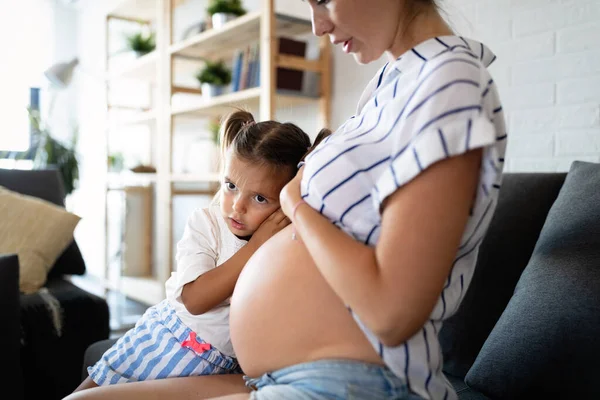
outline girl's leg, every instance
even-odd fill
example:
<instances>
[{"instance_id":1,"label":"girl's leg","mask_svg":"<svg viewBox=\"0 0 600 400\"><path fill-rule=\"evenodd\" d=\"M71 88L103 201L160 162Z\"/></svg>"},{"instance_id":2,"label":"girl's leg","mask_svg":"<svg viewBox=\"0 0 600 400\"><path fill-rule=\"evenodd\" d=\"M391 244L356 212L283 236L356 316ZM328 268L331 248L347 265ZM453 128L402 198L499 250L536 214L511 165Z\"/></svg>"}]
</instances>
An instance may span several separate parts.
<instances>
[{"instance_id":1,"label":"girl's leg","mask_svg":"<svg viewBox=\"0 0 600 400\"><path fill-rule=\"evenodd\" d=\"M241 374L239 375L214 375L164 379L105 386L79 391L69 396L63 400L153 400L175 399L179 400L204 399L227 395L248 393L250 389L246 387ZM241 398L247 399L247 395Z\"/></svg>"},{"instance_id":2,"label":"girl's leg","mask_svg":"<svg viewBox=\"0 0 600 400\"><path fill-rule=\"evenodd\" d=\"M98 387L98 386L89 376L73 391L76 392L87 389Z\"/></svg>"}]
</instances>

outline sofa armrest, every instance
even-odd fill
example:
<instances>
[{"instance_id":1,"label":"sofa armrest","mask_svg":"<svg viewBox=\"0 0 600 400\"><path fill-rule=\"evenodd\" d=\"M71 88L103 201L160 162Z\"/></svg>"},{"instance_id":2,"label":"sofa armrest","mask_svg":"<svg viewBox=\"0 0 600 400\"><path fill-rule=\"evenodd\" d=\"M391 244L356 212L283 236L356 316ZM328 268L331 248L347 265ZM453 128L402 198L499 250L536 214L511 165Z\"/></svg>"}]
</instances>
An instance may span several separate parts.
<instances>
[{"instance_id":1,"label":"sofa armrest","mask_svg":"<svg viewBox=\"0 0 600 400\"><path fill-rule=\"evenodd\" d=\"M3 385L2 391L11 394L10 398L19 399L23 399L23 384L20 354L20 307L19 284L19 264L17 255L0 255L0 320L3 326L0 330L0 354L2 354L2 361L0 364L0 374L2 381L7 385Z\"/></svg>"},{"instance_id":2,"label":"sofa armrest","mask_svg":"<svg viewBox=\"0 0 600 400\"><path fill-rule=\"evenodd\" d=\"M100 360L104 353L115 343L116 343L117 339L106 339L92 344L87 348L85 352L82 373L82 381L86 379L88 376L87 368L92 366L96 364L96 362Z\"/></svg>"}]
</instances>

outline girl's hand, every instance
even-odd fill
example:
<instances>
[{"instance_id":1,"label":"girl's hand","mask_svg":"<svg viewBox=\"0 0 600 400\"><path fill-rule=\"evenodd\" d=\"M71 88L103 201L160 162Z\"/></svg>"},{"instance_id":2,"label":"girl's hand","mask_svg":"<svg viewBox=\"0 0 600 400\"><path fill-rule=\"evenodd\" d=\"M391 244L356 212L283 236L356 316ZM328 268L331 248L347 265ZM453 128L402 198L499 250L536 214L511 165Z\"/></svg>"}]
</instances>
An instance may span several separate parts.
<instances>
[{"instance_id":1,"label":"girl's hand","mask_svg":"<svg viewBox=\"0 0 600 400\"><path fill-rule=\"evenodd\" d=\"M302 199L301 194L301 187L300 187L303 174L304 166L302 166L298 171L296 175L282 190L280 194L280 202L281 208L285 214L291 219L292 217L293 207Z\"/></svg>"},{"instance_id":2,"label":"girl's hand","mask_svg":"<svg viewBox=\"0 0 600 400\"><path fill-rule=\"evenodd\" d=\"M291 223L290 221L282 211L280 207L268 217L259 227L254 233L251 238L249 242L256 246L256 248L260 247L264 243L270 238Z\"/></svg>"}]
</instances>

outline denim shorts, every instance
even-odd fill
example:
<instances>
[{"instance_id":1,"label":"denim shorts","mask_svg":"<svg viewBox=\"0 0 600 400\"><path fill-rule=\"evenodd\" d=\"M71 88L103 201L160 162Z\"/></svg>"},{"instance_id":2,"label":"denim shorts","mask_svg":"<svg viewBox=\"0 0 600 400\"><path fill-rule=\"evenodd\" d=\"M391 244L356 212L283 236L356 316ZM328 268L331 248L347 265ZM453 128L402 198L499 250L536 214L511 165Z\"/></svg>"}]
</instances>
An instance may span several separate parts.
<instances>
[{"instance_id":1,"label":"denim shorts","mask_svg":"<svg viewBox=\"0 0 600 400\"><path fill-rule=\"evenodd\" d=\"M296 365L265 374L258 378L252 378L244 377L247 386L255 390L251 392L250 400L292 400L367 399L380 400L387 399L418 400L422 398L410 392L405 382L394 374L385 366L347 360L322 360Z\"/></svg>"}]
</instances>

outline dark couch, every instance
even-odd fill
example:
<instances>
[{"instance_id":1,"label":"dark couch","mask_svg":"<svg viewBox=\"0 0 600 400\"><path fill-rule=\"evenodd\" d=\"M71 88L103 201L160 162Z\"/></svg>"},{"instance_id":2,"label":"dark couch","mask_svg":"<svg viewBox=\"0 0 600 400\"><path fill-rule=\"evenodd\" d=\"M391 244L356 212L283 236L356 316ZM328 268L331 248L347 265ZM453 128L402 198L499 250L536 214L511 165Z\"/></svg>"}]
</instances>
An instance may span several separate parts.
<instances>
[{"instance_id":1,"label":"dark couch","mask_svg":"<svg viewBox=\"0 0 600 400\"><path fill-rule=\"evenodd\" d=\"M599 385L587 381L600 377L600 344L600 302L600 267L600 165L576 163L583 167L583 174L578 171L565 184L565 173L535 174L506 174L501 188L498 206L478 256L478 264L470 287L458 312L446 322L440 333L444 356L444 372L462 399L531 399L539 396L547 399L600 398ZM92 365L114 341L105 341L92 345L86 353L85 366ZM551 277L536 278L538 286L530 286L533 267L551 270ZM520 327L519 320L514 320L515 310L531 325ZM575 247L565 250L574 234ZM546 302L554 307L544 316ZM558 281L558 287L548 288L545 284ZM564 298L553 298L554 293L571 299L569 304ZM586 259L579 259L581 254L592 254ZM566 287L568 295L557 294ZM556 233L556 225L565 230ZM582 265L588 269L582 273L579 269ZM504 340L499 349L493 347ZM524 294L531 297L522 300Z\"/></svg>"},{"instance_id":2,"label":"dark couch","mask_svg":"<svg viewBox=\"0 0 600 400\"><path fill-rule=\"evenodd\" d=\"M9 352L3 352L1 365L11 373L0 372L3 393L11 393L11 399L61 399L75 389L80 382L81 365L86 348L92 343L109 338L109 311L106 301L81 289L64 279L65 275L85 273L85 265L77 244L73 241L56 262L42 291L32 294L19 294L18 289L18 258L14 256L1 256L0 261L0 303L3 327L0 345L11 343ZM0 169L0 185L16 192L37 197L64 207L64 191L61 177L56 170L29 171ZM60 325L58 331L54 320L51 303L59 303L58 309Z\"/></svg>"}]
</instances>

